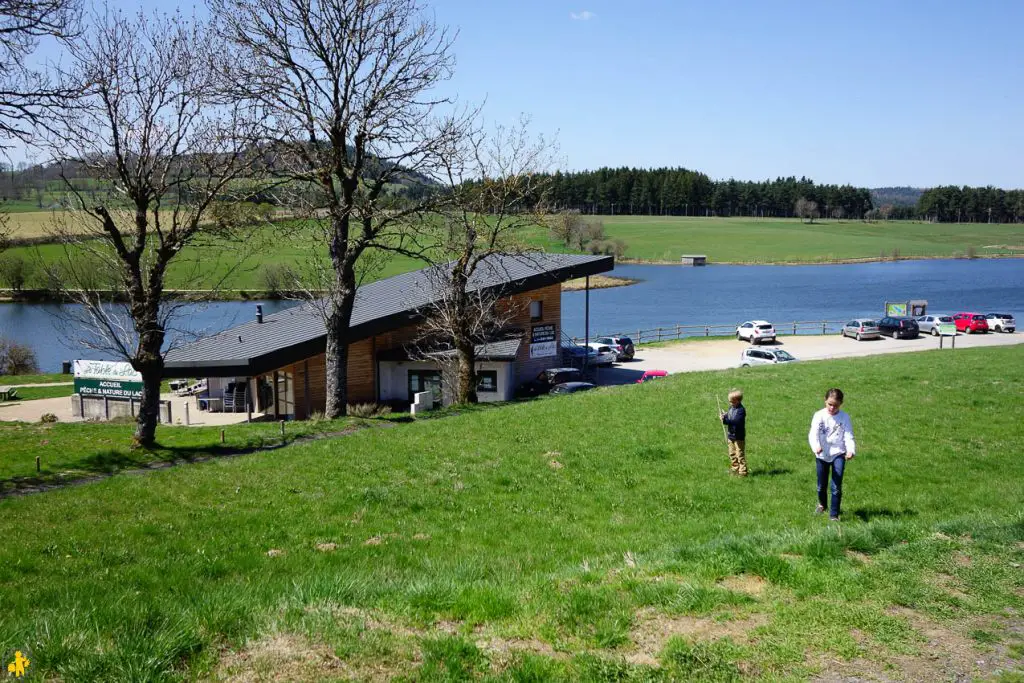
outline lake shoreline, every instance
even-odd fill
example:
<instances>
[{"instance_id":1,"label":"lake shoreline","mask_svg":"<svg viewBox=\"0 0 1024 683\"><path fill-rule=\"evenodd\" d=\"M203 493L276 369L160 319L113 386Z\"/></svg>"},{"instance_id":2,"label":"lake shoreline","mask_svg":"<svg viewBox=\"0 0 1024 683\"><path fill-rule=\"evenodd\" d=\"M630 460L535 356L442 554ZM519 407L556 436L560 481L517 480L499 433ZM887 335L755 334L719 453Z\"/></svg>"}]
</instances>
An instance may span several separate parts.
<instances>
[{"instance_id":1,"label":"lake shoreline","mask_svg":"<svg viewBox=\"0 0 1024 683\"><path fill-rule=\"evenodd\" d=\"M938 256L890 257L864 257L810 261L778 261L768 262L746 261L709 261L706 266L683 266L680 262L663 260L617 259L615 265L660 266L674 266L688 268L697 268L713 266L799 266L822 265L853 265L871 263L948 260L954 261L989 260L1007 260L1024 258L1024 253L1017 254L979 255L971 257ZM168 299L179 301L205 302L210 301L228 302L301 300L300 292L270 292L255 290L195 290L167 289ZM19 292L0 288L0 303L75 303L72 299L55 294L51 290L24 289ZM634 285L638 283L638 279L599 275L590 277L590 289L601 289ZM580 279L563 282L562 291L581 291L585 289L584 279ZM119 298L112 292L108 292L111 302L123 302L124 298Z\"/></svg>"}]
</instances>

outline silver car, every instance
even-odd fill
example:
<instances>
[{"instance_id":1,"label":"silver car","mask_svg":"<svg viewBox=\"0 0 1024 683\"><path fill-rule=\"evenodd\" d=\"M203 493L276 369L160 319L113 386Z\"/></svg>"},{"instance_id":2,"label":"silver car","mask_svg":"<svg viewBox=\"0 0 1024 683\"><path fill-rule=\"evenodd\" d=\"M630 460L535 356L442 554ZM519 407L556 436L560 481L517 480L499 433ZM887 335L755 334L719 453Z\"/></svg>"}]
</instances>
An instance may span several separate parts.
<instances>
[{"instance_id":1,"label":"silver car","mask_svg":"<svg viewBox=\"0 0 1024 683\"><path fill-rule=\"evenodd\" d=\"M942 324L955 326L955 322L951 315L925 315L917 318L920 333L924 334L926 333L937 337L940 333L939 325Z\"/></svg>"},{"instance_id":2,"label":"silver car","mask_svg":"<svg viewBox=\"0 0 1024 683\"><path fill-rule=\"evenodd\" d=\"M842 329L841 333L843 337L852 337L859 341L866 339L878 339L881 335L875 319L855 319L846 323Z\"/></svg>"},{"instance_id":3,"label":"silver car","mask_svg":"<svg viewBox=\"0 0 1024 683\"><path fill-rule=\"evenodd\" d=\"M740 357L740 367L748 367L756 365L778 364L796 361L797 359L786 351L778 348L767 349L755 348L751 347L743 350Z\"/></svg>"}]
</instances>

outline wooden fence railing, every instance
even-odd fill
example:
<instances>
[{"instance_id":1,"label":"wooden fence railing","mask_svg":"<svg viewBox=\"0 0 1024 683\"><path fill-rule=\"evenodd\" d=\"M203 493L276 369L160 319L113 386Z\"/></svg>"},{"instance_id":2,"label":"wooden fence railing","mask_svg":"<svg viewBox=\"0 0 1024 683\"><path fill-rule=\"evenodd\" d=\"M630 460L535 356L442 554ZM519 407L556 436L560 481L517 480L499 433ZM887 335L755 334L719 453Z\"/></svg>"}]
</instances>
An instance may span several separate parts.
<instances>
[{"instance_id":1,"label":"wooden fence railing","mask_svg":"<svg viewBox=\"0 0 1024 683\"><path fill-rule=\"evenodd\" d=\"M589 337L591 342L600 337L627 336L636 344L675 340L691 337L735 336L736 325L709 325L679 325L646 329L626 330L613 334L594 334ZM793 321L774 325L777 334L802 334L813 335L838 334L846 321L822 321ZM572 337L574 343L583 343L584 337Z\"/></svg>"}]
</instances>

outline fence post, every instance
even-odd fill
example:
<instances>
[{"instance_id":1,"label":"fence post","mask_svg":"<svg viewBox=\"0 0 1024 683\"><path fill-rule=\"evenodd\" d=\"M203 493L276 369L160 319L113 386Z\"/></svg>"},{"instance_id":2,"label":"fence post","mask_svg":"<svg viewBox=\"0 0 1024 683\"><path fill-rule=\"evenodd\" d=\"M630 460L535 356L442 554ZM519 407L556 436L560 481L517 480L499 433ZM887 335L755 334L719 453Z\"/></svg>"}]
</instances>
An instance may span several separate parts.
<instances>
[{"instance_id":1,"label":"fence post","mask_svg":"<svg viewBox=\"0 0 1024 683\"><path fill-rule=\"evenodd\" d=\"M793 323L793 335L796 335L797 331L797 324L795 320Z\"/></svg>"},{"instance_id":2,"label":"fence post","mask_svg":"<svg viewBox=\"0 0 1024 683\"><path fill-rule=\"evenodd\" d=\"M637 342L635 343L641 343L642 339L641 330L638 329L637 334Z\"/></svg>"},{"instance_id":3,"label":"fence post","mask_svg":"<svg viewBox=\"0 0 1024 683\"><path fill-rule=\"evenodd\" d=\"M663 328L660 327L656 328L657 332L657 340L659 343L662 339L662 329Z\"/></svg>"},{"instance_id":4,"label":"fence post","mask_svg":"<svg viewBox=\"0 0 1024 683\"><path fill-rule=\"evenodd\" d=\"M705 336L708 337L710 336L709 327L708 325L705 325Z\"/></svg>"},{"instance_id":5,"label":"fence post","mask_svg":"<svg viewBox=\"0 0 1024 683\"><path fill-rule=\"evenodd\" d=\"M187 400L184 404L184 424L187 426L190 426L189 407Z\"/></svg>"},{"instance_id":6,"label":"fence post","mask_svg":"<svg viewBox=\"0 0 1024 683\"><path fill-rule=\"evenodd\" d=\"M680 339L681 337L681 327L678 323L676 326L676 339Z\"/></svg>"},{"instance_id":7,"label":"fence post","mask_svg":"<svg viewBox=\"0 0 1024 683\"><path fill-rule=\"evenodd\" d=\"M822 335L825 335L826 333L826 325L827 321L822 321Z\"/></svg>"},{"instance_id":8,"label":"fence post","mask_svg":"<svg viewBox=\"0 0 1024 683\"><path fill-rule=\"evenodd\" d=\"M103 396L104 404L104 416L105 420L110 420L109 407L109 401L107 396Z\"/></svg>"}]
</instances>

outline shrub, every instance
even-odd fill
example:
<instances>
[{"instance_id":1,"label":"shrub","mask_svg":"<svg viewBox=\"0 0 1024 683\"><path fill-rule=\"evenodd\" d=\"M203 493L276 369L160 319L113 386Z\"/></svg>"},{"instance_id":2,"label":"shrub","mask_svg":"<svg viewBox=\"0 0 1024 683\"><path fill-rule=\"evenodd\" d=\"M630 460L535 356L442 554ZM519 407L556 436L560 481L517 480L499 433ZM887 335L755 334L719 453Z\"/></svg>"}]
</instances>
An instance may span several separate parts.
<instances>
[{"instance_id":1,"label":"shrub","mask_svg":"<svg viewBox=\"0 0 1024 683\"><path fill-rule=\"evenodd\" d=\"M3 282L9 288L16 292L20 292L33 273L35 265L31 260L26 259L19 255L15 254L8 254L0 259L0 282Z\"/></svg>"},{"instance_id":2,"label":"shrub","mask_svg":"<svg viewBox=\"0 0 1024 683\"><path fill-rule=\"evenodd\" d=\"M274 297L279 297L296 288L297 277L295 272L290 266L281 264L268 264L263 267L261 275L262 286L267 296Z\"/></svg>"},{"instance_id":3,"label":"shrub","mask_svg":"<svg viewBox=\"0 0 1024 683\"><path fill-rule=\"evenodd\" d=\"M51 413L44 413L40 418L40 423L54 423L58 422L58 418L55 414Z\"/></svg>"},{"instance_id":4,"label":"shrub","mask_svg":"<svg viewBox=\"0 0 1024 683\"><path fill-rule=\"evenodd\" d=\"M32 348L26 345L0 338L0 375L16 375L35 374L39 373L37 358Z\"/></svg>"}]
</instances>

